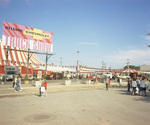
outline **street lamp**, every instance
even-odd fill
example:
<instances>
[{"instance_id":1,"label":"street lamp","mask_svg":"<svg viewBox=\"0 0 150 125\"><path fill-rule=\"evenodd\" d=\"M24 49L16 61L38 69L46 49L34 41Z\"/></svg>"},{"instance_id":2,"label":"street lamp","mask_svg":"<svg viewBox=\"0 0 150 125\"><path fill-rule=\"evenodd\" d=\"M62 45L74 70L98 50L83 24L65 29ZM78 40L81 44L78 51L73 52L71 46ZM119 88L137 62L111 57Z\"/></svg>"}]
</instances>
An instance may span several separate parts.
<instances>
[{"instance_id":1,"label":"street lamp","mask_svg":"<svg viewBox=\"0 0 150 125\"><path fill-rule=\"evenodd\" d=\"M77 51L78 56L77 65L77 79L79 79L79 51Z\"/></svg>"},{"instance_id":2,"label":"street lamp","mask_svg":"<svg viewBox=\"0 0 150 125\"><path fill-rule=\"evenodd\" d=\"M127 63L128 73L129 76L129 59L127 59Z\"/></svg>"}]
</instances>

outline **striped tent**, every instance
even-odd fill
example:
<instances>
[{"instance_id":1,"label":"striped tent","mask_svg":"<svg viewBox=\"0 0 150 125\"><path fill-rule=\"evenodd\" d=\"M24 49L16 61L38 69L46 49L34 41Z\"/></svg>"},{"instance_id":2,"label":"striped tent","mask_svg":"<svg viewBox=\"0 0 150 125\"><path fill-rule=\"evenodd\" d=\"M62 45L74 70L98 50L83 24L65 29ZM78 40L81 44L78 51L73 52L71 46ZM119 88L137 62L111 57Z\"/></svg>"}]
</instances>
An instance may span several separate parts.
<instances>
[{"instance_id":1,"label":"striped tent","mask_svg":"<svg viewBox=\"0 0 150 125\"><path fill-rule=\"evenodd\" d=\"M9 51L8 62L8 66L16 66L20 67L23 66L27 67L27 62L28 54L27 52L13 51ZM45 63L42 61L33 53L29 61L29 68L34 69L35 69L41 66L45 66ZM6 54L7 50L3 48L6 48L6 46L4 46L1 44L2 42L2 40L0 40L0 63L1 66L5 66L6 64ZM16 47L12 48L14 47L8 47L11 49L24 50Z\"/></svg>"},{"instance_id":2,"label":"striped tent","mask_svg":"<svg viewBox=\"0 0 150 125\"><path fill-rule=\"evenodd\" d=\"M121 72L125 73L137 73L139 71L132 69L127 69Z\"/></svg>"}]
</instances>

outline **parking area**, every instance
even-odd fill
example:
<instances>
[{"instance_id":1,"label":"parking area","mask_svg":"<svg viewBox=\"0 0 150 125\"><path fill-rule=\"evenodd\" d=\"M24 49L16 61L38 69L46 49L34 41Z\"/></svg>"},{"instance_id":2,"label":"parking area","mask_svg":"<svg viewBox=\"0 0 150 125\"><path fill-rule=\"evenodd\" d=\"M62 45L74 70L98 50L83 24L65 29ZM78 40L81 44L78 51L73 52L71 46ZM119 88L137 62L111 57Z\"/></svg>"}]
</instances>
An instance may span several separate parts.
<instances>
[{"instance_id":1,"label":"parking area","mask_svg":"<svg viewBox=\"0 0 150 125\"><path fill-rule=\"evenodd\" d=\"M90 125L138 125L140 124L149 125L150 119L149 120L150 104L150 94L146 97L137 95L133 96L125 90L127 88L121 88L111 88L107 91L103 88L84 89L67 91L62 91L50 93L45 97L40 97L36 94L30 95L10 97L0 98L0 111L1 109L0 116L1 114L0 120L0 124L9 125L67 125L85 125L83 124Z\"/></svg>"}]
</instances>

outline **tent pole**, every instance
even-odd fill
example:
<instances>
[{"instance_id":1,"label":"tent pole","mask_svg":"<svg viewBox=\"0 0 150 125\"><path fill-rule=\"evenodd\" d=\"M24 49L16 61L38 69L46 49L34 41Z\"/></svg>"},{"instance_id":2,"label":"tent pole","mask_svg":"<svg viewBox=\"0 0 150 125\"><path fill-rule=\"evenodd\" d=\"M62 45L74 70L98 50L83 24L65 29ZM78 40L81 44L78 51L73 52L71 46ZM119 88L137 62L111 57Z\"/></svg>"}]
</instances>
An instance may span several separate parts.
<instances>
[{"instance_id":1,"label":"tent pole","mask_svg":"<svg viewBox=\"0 0 150 125\"><path fill-rule=\"evenodd\" d=\"M29 64L29 57L30 59L29 54L29 50L31 49L28 49L28 53L27 66L27 78L28 80L28 76Z\"/></svg>"},{"instance_id":2,"label":"tent pole","mask_svg":"<svg viewBox=\"0 0 150 125\"><path fill-rule=\"evenodd\" d=\"M8 58L8 50L9 46L7 46L7 50L6 57L6 62L5 71L5 75L4 84L6 84L6 80L7 70Z\"/></svg>"},{"instance_id":3,"label":"tent pole","mask_svg":"<svg viewBox=\"0 0 150 125\"><path fill-rule=\"evenodd\" d=\"M47 51L46 54L46 62L45 71L45 75L47 75L47 64L48 60L51 56L52 55L48 55Z\"/></svg>"}]
</instances>

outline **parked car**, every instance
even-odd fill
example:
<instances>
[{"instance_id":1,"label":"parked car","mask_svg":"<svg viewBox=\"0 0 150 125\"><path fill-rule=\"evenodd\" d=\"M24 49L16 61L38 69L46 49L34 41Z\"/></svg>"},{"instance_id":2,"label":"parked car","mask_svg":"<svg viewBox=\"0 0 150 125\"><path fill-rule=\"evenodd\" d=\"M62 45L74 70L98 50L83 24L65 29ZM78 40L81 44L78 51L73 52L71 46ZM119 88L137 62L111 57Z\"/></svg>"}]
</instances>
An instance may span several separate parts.
<instances>
[{"instance_id":1,"label":"parked car","mask_svg":"<svg viewBox=\"0 0 150 125\"><path fill-rule=\"evenodd\" d=\"M6 79L7 80L13 80L13 76L16 75L15 72L7 72Z\"/></svg>"},{"instance_id":2,"label":"parked car","mask_svg":"<svg viewBox=\"0 0 150 125\"><path fill-rule=\"evenodd\" d=\"M101 78L106 77L106 76L111 79L112 79L112 73L110 72L106 72L108 73L102 74Z\"/></svg>"}]
</instances>

